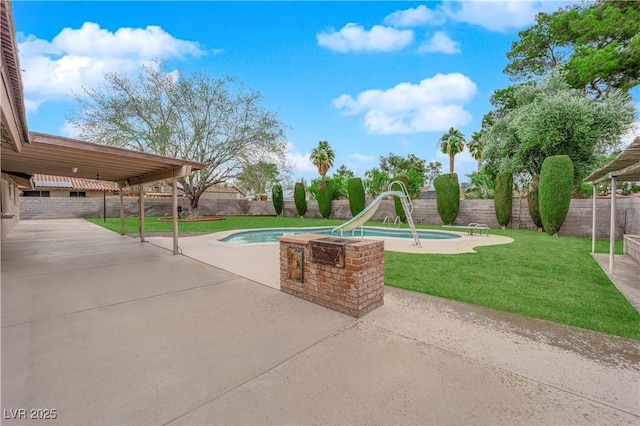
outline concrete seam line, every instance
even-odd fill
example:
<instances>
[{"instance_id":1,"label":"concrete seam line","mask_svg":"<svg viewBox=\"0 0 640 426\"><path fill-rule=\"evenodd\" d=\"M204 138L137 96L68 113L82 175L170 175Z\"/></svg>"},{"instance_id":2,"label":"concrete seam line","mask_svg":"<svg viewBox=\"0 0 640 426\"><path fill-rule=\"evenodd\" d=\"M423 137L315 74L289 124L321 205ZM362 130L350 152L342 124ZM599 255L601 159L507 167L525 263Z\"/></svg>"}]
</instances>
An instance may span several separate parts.
<instances>
[{"instance_id":1,"label":"concrete seam line","mask_svg":"<svg viewBox=\"0 0 640 426\"><path fill-rule=\"evenodd\" d=\"M82 313L104 308L145 300L172 294L180 293L183 292L227 283L233 281L242 279L244 278L236 276L222 281L200 285L183 289L169 291L167 292L116 302L84 309L56 314L41 318L11 324L0 327L2 329L26 324L39 322L64 316Z\"/></svg>"},{"instance_id":2,"label":"concrete seam line","mask_svg":"<svg viewBox=\"0 0 640 426\"><path fill-rule=\"evenodd\" d=\"M410 336L408 336L398 332L373 323L362 320L362 324L370 326L401 337L419 344L427 346L434 347L446 352L491 368L511 374L525 379L557 390L561 392L573 395L577 397L585 399L593 403L608 407L617 411L628 414L640 420L640 415L595 399L585 395L561 388L557 386L522 374L508 369L455 352L453 350L431 343L426 342Z\"/></svg>"},{"instance_id":3,"label":"concrete seam line","mask_svg":"<svg viewBox=\"0 0 640 426\"><path fill-rule=\"evenodd\" d=\"M212 398L198 405L178 416L163 424L163 426L166 426L171 424L194 411L207 405L242 387L248 383L257 379L264 375L265 375L278 368L293 359L319 344L331 338L340 334L357 325L360 320L354 320L354 321L342 327L330 334L322 338L302 349L262 372L255 375L234 386Z\"/></svg>"}]
</instances>

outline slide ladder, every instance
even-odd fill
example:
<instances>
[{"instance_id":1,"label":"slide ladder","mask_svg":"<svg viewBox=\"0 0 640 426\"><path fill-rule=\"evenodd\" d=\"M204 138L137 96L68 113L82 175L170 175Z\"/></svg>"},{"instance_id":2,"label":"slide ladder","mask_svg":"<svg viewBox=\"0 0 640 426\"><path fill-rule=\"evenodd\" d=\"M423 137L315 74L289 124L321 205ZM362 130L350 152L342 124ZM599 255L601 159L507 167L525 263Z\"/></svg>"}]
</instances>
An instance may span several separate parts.
<instances>
[{"instance_id":1,"label":"slide ladder","mask_svg":"<svg viewBox=\"0 0 640 426\"><path fill-rule=\"evenodd\" d=\"M405 196L399 197L400 198L402 206L405 212L407 222L410 228L413 239L413 244L419 247L422 247L412 216L413 207L406 185L401 181L397 180L390 183L388 187L388 191L392 191L394 185L398 185Z\"/></svg>"}]
</instances>

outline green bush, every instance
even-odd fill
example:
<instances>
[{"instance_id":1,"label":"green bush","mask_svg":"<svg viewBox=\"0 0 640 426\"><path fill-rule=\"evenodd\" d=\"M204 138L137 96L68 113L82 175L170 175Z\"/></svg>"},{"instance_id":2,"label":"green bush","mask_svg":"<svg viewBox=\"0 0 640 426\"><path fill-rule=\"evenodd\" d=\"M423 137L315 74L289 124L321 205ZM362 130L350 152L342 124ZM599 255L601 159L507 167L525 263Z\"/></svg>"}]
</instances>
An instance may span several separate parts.
<instances>
[{"instance_id":1,"label":"green bush","mask_svg":"<svg viewBox=\"0 0 640 426\"><path fill-rule=\"evenodd\" d=\"M406 214L402 205L401 199L397 197L394 197L394 204L396 216L400 218L401 222L406 223L407 221ZM408 180L407 176L397 176L392 179L392 181L400 181L404 183L405 187L409 188L408 187ZM401 186L397 184L393 184L391 188L392 190L397 191L403 192Z\"/></svg>"},{"instance_id":2,"label":"green bush","mask_svg":"<svg viewBox=\"0 0 640 426\"><path fill-rule=\"evenodd\" d=\"M496 177L495 183L494 200L494 205L496 217L499 224L503 229L508 225L511 219L512 210L513 188L513 174L509 173L499 173Z\"/></svg>"},{"instance_id":3,"label":"green bush","mask_svg":"<svg viewBox=\"0 0 640 426\"><path fill-rule=\"evenodd\" d=\"M352 216L356 216L358 214L364 209L365 205L365 192L363 184L361 178L352 178L347 181L349 205Z\"/></svg>"},{"instance_id":4,"label":"green bush","mask_svg":"<svg viewBox=\"0 0 640 426\"><path fill-rule=\"evenodd\" d=\"M276 214L276 215L280 216L282 214L284 205L283 192L282 185L277 184L272 187L272 200Z\"/></svg>"},{"instance_id":5,"label":"green bush","mask_svg":"<svg viewBox=\"0 0 640 426\"><path fill-rule=\"evenodd\" d=\"M453 173L454 174L444 174L439 176L434 179L433 184L436 191L437 207L440 218L445 225L450 225L454 223L458 215L460 203L460 191L457 174Z\"/></svg>"},{"instance_id":6,"label":"green bush","mask_svg":"<svg viewBox=\"0 0 640 426\"><path fill-rule=\"evenodd\" d=\"M332 202L334 194L334 191L330 181L326 180L319 184L318 189L317 200L320 213L322 217L326 219L330 217L331 213Z\"/></svg>"},{"instance_id":7,"label":"green bush","mask_svg":"<svg viewBox=\"0 0 640 426\"><path fill-rule=\"evenodd\" d=\"M539 175L534 175L529 194L527 196L528 207L530 215L537 228L542 229L543 227L542 221L540 216L539 201Z\"/></svg>"},{"instance_id":8,"label":"green bush","mask_svg":"<svg viewBox=\"0 0 640 426\"><path fill-rule=\"evenodd\" d=\"M296 210L299 216L303 217L307 210L306 193L304 183L299 182L295 184L294 191L294 199Z\"/></svg>"},{"instance_id":9,"label":"green bush","mask_svg":"<svg viewBox=\"0 0 640 426\"><path fill-rule=\"evenodd\" d=\"M550 156L544 160L541 170L539 184L539 204L541 220L544 228L547 233L555 236L560 229L565 220L569 210L573 185L573 164L570 158L566 155Z\"/></svg>"}]
</instances>

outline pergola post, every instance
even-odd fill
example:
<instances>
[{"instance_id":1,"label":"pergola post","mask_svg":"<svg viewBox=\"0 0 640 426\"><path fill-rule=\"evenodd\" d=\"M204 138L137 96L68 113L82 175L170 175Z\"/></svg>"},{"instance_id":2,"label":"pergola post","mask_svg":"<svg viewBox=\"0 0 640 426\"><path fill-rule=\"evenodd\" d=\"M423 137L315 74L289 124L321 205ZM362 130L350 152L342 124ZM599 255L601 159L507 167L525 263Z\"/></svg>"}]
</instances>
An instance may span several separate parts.
<instances>
[{"instance_id":1,"label":"pergola post","mask_svg":"<svg viewBox=\"0 0 640 426\"><path fill-rule=\"evenodd\" d=\"M179 254L178 251L178 221L177 198L177 180L174 176L172 179L172 203L173 225L173 254L175 255Z\"/></svg>"},{"instance_id":2,"label":"pergola post","mask_svg":"<svg viewBox=\"0 0 640 426\"><path fill-rule=\"evenodd\" d=\"M141 183L139 186L139 236L141 242L145 242L145 218L144 195L144 184Z\"/></svg>"},{"instance_id":3,"label":"pergola post","mask_svg":"<svg viewBox=\"0 0 640 426\"><path fill-rule=\"evenodd\" d=\"M125 230L124 209L124 187L121 186L120 189L119 193L120 203L120 233L121 235L125 235Z\"/></svg>"},{"instance_id":4,"label":"pergola post","mask_svg":"<svg viewBox=\"0 0 640 426\"><path fill-rule=\"evenodd\" d=\"M596 202L597 194L596 185L597 184L593 183L592 210L592 251L591 249L592 254L595 254L596 238Z\"/></svg>"},{"instance_id":5,"label":"pergola post","mask_svg":"<svg viewBox=\"0 0 640 426\"><path fill-rule=\"evenodd\" d=\"M609 274L614 274L614 265L615 243L615 232L616 222L615 218L616 212L616 178L612 176L611 179L611 205L610 228L610 237L609 260Z\"/></svg>"}]
</instances>

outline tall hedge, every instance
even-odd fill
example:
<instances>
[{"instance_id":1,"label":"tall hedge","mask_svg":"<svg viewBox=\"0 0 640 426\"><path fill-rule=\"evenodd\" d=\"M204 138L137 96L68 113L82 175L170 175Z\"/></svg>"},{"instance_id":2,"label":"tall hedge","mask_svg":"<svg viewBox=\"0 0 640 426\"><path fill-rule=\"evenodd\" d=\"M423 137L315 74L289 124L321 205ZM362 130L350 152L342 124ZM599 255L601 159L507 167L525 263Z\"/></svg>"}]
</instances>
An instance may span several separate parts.
<instances>
[{"instance_id":1,"label":"tall hedge","mask_svg":"<svg viewBox=\"0 0 640 426\"><path fill-rule=\"evenodd\" d=\"M331 210L334 191L331 184L329 180L323 180L318 187L318 191L317 200L320 213L324 219L329 218L331 214Z\"/></svg>"},{"instance_id":2,"label":"tall hedge","mask_svg":"<svg viewBox=\"0 0 640 426\"><path fill-rule=\"evenodd\" d=\"M406 223L407 221L406 214L402 205L400 198L394 196L394 204L396 216L398 216L401 222ZM399 181L403 182L406 188L408 188L408 180L407 176L395 176L392 181ZM403 192L401 186L397 184L393 184L391 188L392 190L397 191Z\"/></svg>"},{"instance_id":3,"label":"tall hedge","mask_svg":"<svg viewBox=\"0 0 640 426\"><path fill-rule=\"evenodd\" d=\"M539 175L534 175L531 185L529 193L527 196L528 207L530 215L532 220L539 229L542 229L543 227L542 221L540 216L539 201Z\"/></svg>"},{"instance_id":4,"label":"tall hedge","mask_svg":"<svg viewBox=\"0 0 640 426\"><path fill-rule=\"evenodd\" d=\"M454 173L450 174L444 174L435 178L433 182L436 192L437 207L440 218L445 225L450 225L454 223L458 215L460 203L460 189L457 174Z\"/></svg>"},{"instance_id":5,"label":"tall hedge","mask_svg":"<svg viewBox=\"0 0 640 426\"><path fill-rule=\"evenodd\" d=\"M303 217L305 214L307 209L306 194L305 185L301 182L295 183L294 192L294 199L296 210L299 216Z\"/></svg>"},{"instance_id":6,"label":"tall hedge","mask_svg":"<svg viewBox=\"0 0 640 426\"><path fill-rule=\"evenodd\" d=\"M272 200L276 214L276 215L280 216L282 213L284 205L283 194L283 190L281 185L277 184L272 187Z\"/></svg>"},{"instance_id":7,"label":"tall hedge","mask_svg":"<svg viewBox=\"0 0 640 426\"><path fill-rule=\"evenodd\" d=\"M363 184L361 178L350 178L347 183L349 205L352 216L356 216L358 214L364 209L365 205L365 192Z\"/></svg>"},{"instance_id":8,"label":"tall hedge","mask_svg":"<svg viewBox=\"0 0 640 426\"><path fill-rule=\"evenodd\" d=\"M570 158L566 155L550 156L544 160L541 170L539 182L539 204L541 220L544 228L547 233L555 236L560 229L565 220L569 210L574 176L573 164Z\"/></svg>"},{"instance_id":9,"label":"tall hedge","mask_svg":"<svg viewBox=\"0 0 640 426\"><path fill-rule=\"evenodd\" d=\"M510 223L512 211L513 187L513 174L509 173L499 173L496 177L494 195L494 205L497 221L502 228L504 228Z\"/></svg>"}]
</instances>

